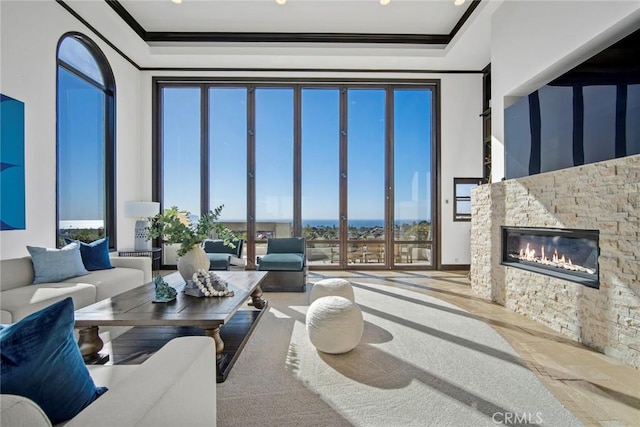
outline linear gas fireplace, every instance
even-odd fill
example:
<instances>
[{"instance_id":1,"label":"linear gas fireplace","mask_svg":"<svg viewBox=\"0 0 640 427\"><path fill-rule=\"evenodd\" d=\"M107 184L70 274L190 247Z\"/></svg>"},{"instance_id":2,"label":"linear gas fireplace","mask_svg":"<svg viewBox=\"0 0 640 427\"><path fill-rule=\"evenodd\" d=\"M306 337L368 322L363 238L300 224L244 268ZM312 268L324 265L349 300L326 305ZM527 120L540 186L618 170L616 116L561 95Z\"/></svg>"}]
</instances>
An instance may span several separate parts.
<instances>
[{"instance_id":1,"label":"linear gas fireplace","mask_svg":"<svg viewBox=\"0 0 640 427\"><path fill-rule=\"evenodd\" d=\"M599 230L593 230L514 227L502 227L502 264L551 276L571 281L595 288L599 288L598 260L599 250Z\"/></svg>"}]
</instances>

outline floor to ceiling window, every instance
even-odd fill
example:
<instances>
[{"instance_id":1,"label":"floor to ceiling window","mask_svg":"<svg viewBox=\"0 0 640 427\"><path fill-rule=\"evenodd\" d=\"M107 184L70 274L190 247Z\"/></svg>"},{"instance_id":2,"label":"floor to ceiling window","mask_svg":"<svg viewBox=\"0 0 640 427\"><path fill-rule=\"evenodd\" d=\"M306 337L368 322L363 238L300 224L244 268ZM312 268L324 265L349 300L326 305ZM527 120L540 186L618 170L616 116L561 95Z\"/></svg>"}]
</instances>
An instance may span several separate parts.
<instances>
[{"instance_id":1,"label":"floor to ceiling window","mask_svg":"<svg viewBox=\"0 0 640 427\"><path fill-rule=\"evenodd\" d=\"M209 175L209 210L213 210L219 206L223 206L222 217L225 226L233 230L238 237L247 240L247 118L248 111L247 98L247 87L210 87L209 92L208 125L209 157L208 161ZM243 257L246 258L246 245L243 245Z\"/></svg>"},{"instance_id":2,"label":"floor to ceiling window","mask_svg":"<svg viewBox=\"0 0 640 427\"><path fill-rule=\"evenodd\" d=\"M301 145L302 149L301 176L301 210L302 236L306 239L308 248L307 257L311 265L337 265L341 262L340 248L340 89L320 87L321 88L303 88L301 94Z\"/></svg>"},{"instance_id":3,"label":"floor to ceiling window","mask_svg":"<svg viewBox=\"0 0 640 427\"><path fill-rule=\"evenodd\" d=\"M161 194L162 206L165 209L175 206L180 210L188 212L191 220L196 222L202 211L201 191L202 187L201 153L202 119L201 111L202 99L202 92L199 86L178 85L163 88L160 94L162 105L160 119L163 138L162 151L160 157L163 174ZM176 264L178 245L163 245L163 264Z\"/></svg>"},{"instance_id":4,"label":"floor to ceiling window","mask_svg":"<svg viewBox=\"0 0 640 427\"><path fill-rule=\"evenodd\" d=\"M63 36L58 44L57 61L57 245L65 245L65 238L89 242L107 236L111 249L115 247L115 128L115 82L109 65L99 48L89 38L77 33L70 33Z\"/></svg>"},{"instance_id":5,"label":"floor to ceiling window","mask_svg":"<svg viewBox=\"0 0 640 427\"><path fill-rule=\"evenodd\" d=\"M291 237L293 233L293 185L294 181L293 142L294 124L293 109L293 88L256 88L255 93L255 231L255 255L260 256L266 254L267 238Z\"/></svg>"},{"instance_id":6,"label":"floor to ceiling window","mask_svg":"<svg viewBox=\"0 0 640 427\"><path fill-rule=\"evenodd\" d=\"M386 204L385 193L385 143L387 139L386 130L386 91L382 87L373 89L349 89L347 95L348 136L347 143L347 225L348 231L347 262L354 264L385 264L385 208Z\"/></svg>"},{"instance_id":7,"label":"floor to ceiling window","mask_svg":"<svg viewBox=\"0 0 640 427\"><path fill-rule=\"evenodd\" d=\"M305 84L280 81L275 84L184 82L163 81L157 78L159 131L155 148L160 154L156 171L161 171L155 192L165 208L174 205L198 214L224 204L221 220L245 240L244 254L249 269L254 266L256 257L265 252L267 238L274 237L304 236L307 241L310 268L425 268L433 265L435 216L434 153L434 84Z\"/></svg>"},{"instance_id":8,"label":"floor to ceiling window","mask_svg":"<svg viewBox=\"0 0 640 427\"><path fill-rule=\"evenodd\" d=\"M432 201L432 122L424 117L430 117L432 110L432 94L430 90L420 89L396 89L393 93L393 159L394 169L393 216L393 261L395 265L432 265L432 231L434 207Z\"/></svg>"},{"instance_id":9,"label":"floor to ceiling window","mask_svg":"<svg viewBox=\"0 0 640 427\"><path fill-rule=\"evenodd\" d=\"M162 122L164 139L162 156L163 162L163 192L162 197L164 208L175 206L194 215L200 215L201 209L200 187L201 175L200 165L201 129L201 117L200 113L201 97L200 89L196 87L169 87L164 89L162 94L163 100Z\"/></svg>"}]
</instances>

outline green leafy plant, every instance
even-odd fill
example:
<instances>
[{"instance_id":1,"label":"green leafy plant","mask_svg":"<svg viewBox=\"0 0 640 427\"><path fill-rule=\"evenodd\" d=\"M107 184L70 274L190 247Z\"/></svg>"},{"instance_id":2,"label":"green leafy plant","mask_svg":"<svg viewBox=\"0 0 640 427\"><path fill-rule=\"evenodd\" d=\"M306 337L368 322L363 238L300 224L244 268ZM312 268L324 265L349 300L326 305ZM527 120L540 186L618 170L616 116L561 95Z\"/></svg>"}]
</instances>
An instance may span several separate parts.
<instances>
[{"instance_id":1,"label":"green leafy plant","mask_svg":"<svg viewBox=\"0 0 640 427\"><path fill-rule=\"evenodd\" d=\"M235 245L234 242L239 240L230 229L217 222L224 205L220 205L212 211L207 212L200 217L197 223L193 223L190 218L191 214L187 211L181 211L175 206L165 210L154 217L149 218L151 224L148 229L149 231L149 239L159 238L163 243L172 244L180 244L180 248L177 252L177 256L182 256L191 250L194 246L199 245L206 239L211 238L213 233L228 246L234 249Z\"/></svg>"}]
</instances>

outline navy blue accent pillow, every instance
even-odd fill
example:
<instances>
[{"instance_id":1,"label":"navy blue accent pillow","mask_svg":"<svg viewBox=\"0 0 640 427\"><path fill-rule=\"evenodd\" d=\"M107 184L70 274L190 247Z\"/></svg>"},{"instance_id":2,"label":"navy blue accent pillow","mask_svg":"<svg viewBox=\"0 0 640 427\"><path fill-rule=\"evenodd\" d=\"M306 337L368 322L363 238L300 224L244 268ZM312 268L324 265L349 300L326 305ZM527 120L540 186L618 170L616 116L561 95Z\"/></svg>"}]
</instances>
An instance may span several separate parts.
<instances>
[{"instance_id":1,"label":"navy blue accent pillow","mask_svg":"<svg viewBox=\"0 0 640 427\"><path fill-rule=\"evenodd\" d=\"M65 238L66 243L76 242L80 244L80 254L85 268L90 271L110 269L113 268L110 261L109 252L109 245L108 236L90 243L86 243Z\"/></svg>"},{"instance_id":2,"label":"navy blue accent pillow","mask_svg":"<svg viewBox=\"0 0 640 427\"><path fill-rule=\"evenodd\" d=\"M106 391L106 387L96 387L85 365L73 334L74 320L73 300L69 297L30 315L12 325L5 325L0 331L0 388L2 393L19 395L30 399L40 406L54 425L72 418Z\"/></svg>"}]
</instances>

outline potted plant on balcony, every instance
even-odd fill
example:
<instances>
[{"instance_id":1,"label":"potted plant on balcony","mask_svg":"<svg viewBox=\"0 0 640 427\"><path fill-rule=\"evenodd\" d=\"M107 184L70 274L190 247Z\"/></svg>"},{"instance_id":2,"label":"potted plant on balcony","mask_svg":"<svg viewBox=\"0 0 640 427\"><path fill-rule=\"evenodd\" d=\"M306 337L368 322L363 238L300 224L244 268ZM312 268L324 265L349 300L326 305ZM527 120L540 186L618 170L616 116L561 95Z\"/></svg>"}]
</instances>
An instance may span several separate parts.
<instances>
[{"instance_id":1,"label":"potted plant on balcony","mask_svg":"<svg viewBox=\"0 0 640 427\"><path fill-rule=\"evenodd\" d=\"M217 238L222 239L227 246L235 247L234 242L238 240L230 229L217 222L224 205L220 205L215 209L204 214L195 222L191 221L192 216L188 211L180 210L175 206L165 210L157 215L150 218L149 239L159 238L164 244L180 244L177 254L179 258L177 264L178 270L185 281L190 280L195 272L200 269L209 270L209 260L202 246L204 240L210 238L215 234Z\"/></svg>"}]
</instances>

